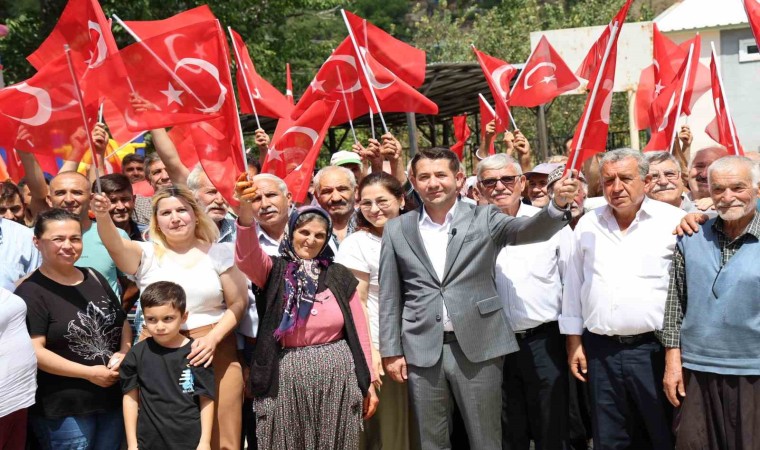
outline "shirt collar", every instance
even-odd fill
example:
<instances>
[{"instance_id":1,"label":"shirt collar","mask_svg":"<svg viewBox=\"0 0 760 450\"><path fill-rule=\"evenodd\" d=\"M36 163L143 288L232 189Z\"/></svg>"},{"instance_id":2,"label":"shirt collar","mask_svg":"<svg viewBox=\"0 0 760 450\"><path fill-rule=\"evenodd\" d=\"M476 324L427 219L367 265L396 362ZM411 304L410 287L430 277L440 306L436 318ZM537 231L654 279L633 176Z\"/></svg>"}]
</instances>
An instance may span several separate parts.
<instances>
[{"instance_id":1,"label":"shirt collar","mask_svg":"<svg viewBox=\"0 0 760 450\"><path fill-rule=\"evenodd\" d=\"M433 221L428 214L423 204L422 209L422 213L420 216L420 224L427 222L436 226L444 226L450 223L453 219L455 211L460 200L457 200L446 214L445 219L443 224L439 225L434 222Z\"/></svg>"},{"instance_id":2,"label":"shirt collar","mask_svg":"<svg viewBox=\"0 0 760 450\"><path fill-rule=\"evenodd\" d=\"M735 239L734 240L738 239L747 234L753 235L756 239L760 241L760 215L755 209L754 215L751 221L745 229L744 232ZM724 223L723 219L718 216L712 225L712 229L717 232L725 236L724 227Z\"/></svg>"},{"instance_id":3,"label":"shirt collar","mask_svg":"<svg viewBox=\"0 0 760 450\"><path fill-rule=\"evenodd\" d=\"M279 245L279 241L278 241L270 236L267 232L263 230L258 222L256 224L256 230L257 236L260 242L263 240L268 241L270 244L275 245Z\"/></svg>"},{"instance_id":4,"label":"shirt collar","mask_svg":"<svg viewBox=\"0 0 760 450\"><path fill-rule=\"evenodd\" d=\"M634 221L635 222L641 219L641 215L642 213L649 217L654 217L655 215L652 210L655 206L652 200L645 196L637 212ZM616 222L613 212L613 207L608 203L603 209L601 216L608 224L612 222Z\"/></svg>"}]
</instances>

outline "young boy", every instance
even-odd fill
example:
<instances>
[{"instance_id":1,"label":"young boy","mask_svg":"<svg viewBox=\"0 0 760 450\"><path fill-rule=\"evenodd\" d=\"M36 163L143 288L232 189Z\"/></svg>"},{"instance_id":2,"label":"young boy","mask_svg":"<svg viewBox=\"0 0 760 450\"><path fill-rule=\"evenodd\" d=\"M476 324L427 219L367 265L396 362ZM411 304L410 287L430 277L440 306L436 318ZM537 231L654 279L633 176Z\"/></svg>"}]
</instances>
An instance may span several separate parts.
<instances>
[{"instance_id":1,"label":"young boy","mask_svg":"<svg viewBox=\"0 0 760 450\"><path fill-rule=\"evenodd\" d=\"M187 357L191 350L192 340L180 334L180 327L187 319L185 291L176 283L161 281L152 284L145 288L141 296L145 326L153 336L135 345L125 358L120 368L121 385L123 394L123 412L128 446L129 450L172 449L210 449L211 434L214 417L214 377L212 368L190 366Z\"/></svg>"}]
</instances>

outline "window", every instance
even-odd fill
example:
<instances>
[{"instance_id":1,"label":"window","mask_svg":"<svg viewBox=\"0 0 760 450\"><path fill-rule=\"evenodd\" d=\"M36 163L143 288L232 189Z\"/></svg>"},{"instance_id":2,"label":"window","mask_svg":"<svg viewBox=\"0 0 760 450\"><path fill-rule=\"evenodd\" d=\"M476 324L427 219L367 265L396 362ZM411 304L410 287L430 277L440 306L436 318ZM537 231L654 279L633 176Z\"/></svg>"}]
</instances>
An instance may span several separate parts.
<instances>
[{"instance_id":1,"label":"window","mask_svg":"<svg viewBox=\"0 0 760 450\"><path fill-rule=\"evenodd\" d=\"M760 61L760 49L755 39L739 39L739 62L742 63L747 62Z\"/></svg>"}]
</instances>

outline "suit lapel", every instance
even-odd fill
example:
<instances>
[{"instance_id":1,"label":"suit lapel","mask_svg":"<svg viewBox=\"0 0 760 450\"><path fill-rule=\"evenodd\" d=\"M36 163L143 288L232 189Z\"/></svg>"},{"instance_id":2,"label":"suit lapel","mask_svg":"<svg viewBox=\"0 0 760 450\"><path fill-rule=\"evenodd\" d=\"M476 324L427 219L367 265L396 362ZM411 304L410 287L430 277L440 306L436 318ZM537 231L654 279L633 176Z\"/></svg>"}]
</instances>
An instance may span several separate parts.
<instances>
[{"instance_id":1,"label":"suit lapel","mask_svg":"<svg viewBox=\"0 0 760 450\"><path fill-rule=\"evenodd\" d=\"M401 224L402 232L409 245L410 248L430 274L434 280L438 281L438 277L426 252L419 229L420 209L407 213L401 216Z\"/></svg>"},{"instance_id":2,"label":"suit lapel","mask_svg":"<svg viewBox=\"0 0 760 450\"><path fill-rule=\"evenodd\" d=\"M446 282L449 273L460 251L466 235L474 215L474 206L465 202L459 201L457 205L452 223L450 229L450 239L447 248L446 259L442 284ZM456 229L456 233L452 232Z\"/></svg>"}]
</instances>

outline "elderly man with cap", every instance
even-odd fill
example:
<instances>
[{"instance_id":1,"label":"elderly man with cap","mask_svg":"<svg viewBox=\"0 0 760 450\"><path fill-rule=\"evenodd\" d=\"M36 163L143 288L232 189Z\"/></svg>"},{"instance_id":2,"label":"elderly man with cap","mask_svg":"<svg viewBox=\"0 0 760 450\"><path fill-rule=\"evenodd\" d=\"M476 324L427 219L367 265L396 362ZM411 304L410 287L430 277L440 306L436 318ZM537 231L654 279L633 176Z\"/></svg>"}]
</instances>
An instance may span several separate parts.
<instances>
[{"instance_id":1,"label":"elderly man with cap","mask_svg":"<svg viewBox=\"0 0 760 450\"><path fill-rule=\"evenodd\" d=\"M645 187L650 179L647 163L639 151L629 149L618 149L604 154L600 162L602 186L608 205L593 210L583 216L574 230L574 243L563 292L562 314L559 319L560 329L567 337L568 362L575 377L590 384L594 448L598 450L628 448L672 449L671 411L663 394L664 350L653 333L662 327L668 284L667 273L676 243L672 231L686 213L668 204L651 200L645 196Z\"/></svg>"},{"instance_id":2,"label":"elderly man with cap","mask_svg":"<svg viewBox=\"0 0 760 450\"><path fill-rule=\"evenodd\" d=\"M530 200L532 206L539 208L546 206L551 199L547 189L549 175L563 164L541 163L536 166L530 171L525 173L525 177L527 181L527 196Z\"/></svg>"},{"instance_id":3,"label":"elderly man with cap","mask_svg":"<svg viewBox=\"0 0 760 450\"><path fill-rule=\"evenodd\" d=\"M681 407L676 430L676 448L692 449L760 449L760 437L757 432L760 422L760 324L760 304L757 300L757 287L760 283L757 261L760 257L760 217L756 210L760 168L746 157L728 156L715 161L707 170L712 199L719 215L705 223L698 232L680 239L674 253L663 327L659 337L666 349L665 392L672 405Z\"/></svg>"},{"instance_id":4,"label":"elderly man with cap","mask_svg":"<svg viewBox=\"0 0 760 450\"><path fill-rule=\"evenodd\" d=\"M331 156L330 163L331 166L337 166L344 167L352 172L357 184L360 183L363 178L365 173L362 161L360 156L358 153L351 151L346 151L342 150L336 152Z\"/></svg>"},{"instance_id":5,"label":"elderly man with cap","mask_svg":"<svg viewBox=\"0 0 760 450\"><path fill-rule=\"evenodd\" d=\"M567 436L568 400L568 368L566 363L565 338L560 333L557 321L561 311L563 279L572 246L572 230L565 226L549 240L525 245L504 247L497 256L495 270L497 291L503 303L508 322L515 335L520 351L505 356L502 389L502 449L529 449L531 437L539 449L562 449ZM482 160L477 167L477 187L479 197L496 206L504 213L514 217L531 217L539 213L542 209L521 202L521 195L525 182L519 162L504 154L494 154Z\"/></svg>"}]
</instances>

